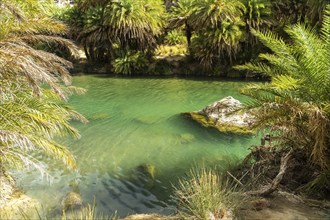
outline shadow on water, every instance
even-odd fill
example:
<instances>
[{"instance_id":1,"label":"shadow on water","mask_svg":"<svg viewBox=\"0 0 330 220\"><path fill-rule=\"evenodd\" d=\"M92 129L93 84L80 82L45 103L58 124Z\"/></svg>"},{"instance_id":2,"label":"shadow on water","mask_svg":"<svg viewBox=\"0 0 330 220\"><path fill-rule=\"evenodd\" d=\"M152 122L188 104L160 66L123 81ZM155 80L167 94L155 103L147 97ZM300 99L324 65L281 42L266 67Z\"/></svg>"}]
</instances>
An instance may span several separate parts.
<instances>
[{"instance_id":1,"label":"shadow on water","mask_svg":"<svg viewBox=\"0 0 330 220\"><path fill-rule=\"evenodd\" d=\"M174 75L166 76L153 75L133 76L118 75L110 74L87 74L83 73L85 74L80 74L75 76L83 76L85 75L97 78L104 79L112 79L110 78L117 79L133 79L131 80L138 79L145 80L152 79L181 79L189 81L203 81L207 82L207 81L211 82L213 81L232 82L267 82L268 80L256 78L238 77L232 77L234 78L219 76L209 76L195 75L197 76L191 75L184 75L172 76Z\"/></svg>"}]
</instances>

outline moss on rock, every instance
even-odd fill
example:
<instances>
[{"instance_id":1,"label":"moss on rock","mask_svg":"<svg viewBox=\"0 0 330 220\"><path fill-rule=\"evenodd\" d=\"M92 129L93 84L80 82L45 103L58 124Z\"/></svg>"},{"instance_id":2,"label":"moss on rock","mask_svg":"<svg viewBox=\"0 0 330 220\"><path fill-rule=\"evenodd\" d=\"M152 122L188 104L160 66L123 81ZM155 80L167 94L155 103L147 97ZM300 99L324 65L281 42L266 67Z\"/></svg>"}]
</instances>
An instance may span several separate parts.
<instances>
[{"instance_id":1,"label":"moss on rock","mask_svg":"<svg viewBox=\"0 0 330 220\"><path fill-rule=\"evenodd\" d=\"M256 133L256 130L252 128L253 122L253 115L249 112L244 112L236 111L241 108L242 104L237 100L230 96L227 97L209 105L200 111L188 112L182 114L192 119L200 124L205 127L212 127L223 133L231 133L243 135L251 135Z\"/></svg>"},{"instance_id":2,"label":"moss on rock","mask_svg":"<svg viewBox=\"0 0 330 220\"><path fill-rule=\"evenodd\" d=\"M252 135L256 133L256 130L252 128L245 126L238 126L228 123L217 123L217 121L213 118L208 117L198 112L186 112L182 114L187 117L192 119L200 124L204 127L210 127L214 128L223 133L231 133L243 135Z\"/></svg>"}]
</instances>

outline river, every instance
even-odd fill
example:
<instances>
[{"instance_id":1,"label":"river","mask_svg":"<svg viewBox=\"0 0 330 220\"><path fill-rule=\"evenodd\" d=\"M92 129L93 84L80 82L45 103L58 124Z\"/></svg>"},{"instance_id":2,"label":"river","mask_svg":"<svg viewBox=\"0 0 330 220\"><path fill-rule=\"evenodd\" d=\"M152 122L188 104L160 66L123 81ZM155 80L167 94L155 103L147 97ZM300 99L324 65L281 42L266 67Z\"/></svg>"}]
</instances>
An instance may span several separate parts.
<instances>
[{"instance_id":1,"label":"river","mask_svg":"<svg viewBox=\"0 0 330 220\"><path fill-rule=\"evenodd\" d=\"M60 162L44 158L48 165L49 177L42 177L37 171L23 172L16 173L18 183L27 194L42 201L45 210L52 212L55 208L60 206L62 198L70 191L78 192L86 203L95 203L98 211L107 214L117 212L120 217L135 213L154 213L169 214L175 211L171 198L172 185L193 166L208 165L216 166L221 169L233 164L247 154L249 146L258 142L257 138L225 134L221 134L212 129L206 129L179 114L183 112L198 110L213 102L230 95L242 101L247 98L239 94L239 90L247 83L242 81L191 79L165 78L116 78L103 75L83 75L73 77L73 85L87 89L86 94L72 96L69 103L90 121L86 124L73 122L74 126L80 131L82 137L78 140L68 139L62 141L74 154L77 160L78 170L73 172L66 170ZM154 168L154 179L152 183L141 180L137 167L147 164Z\"/></svg>"}]
</instances>

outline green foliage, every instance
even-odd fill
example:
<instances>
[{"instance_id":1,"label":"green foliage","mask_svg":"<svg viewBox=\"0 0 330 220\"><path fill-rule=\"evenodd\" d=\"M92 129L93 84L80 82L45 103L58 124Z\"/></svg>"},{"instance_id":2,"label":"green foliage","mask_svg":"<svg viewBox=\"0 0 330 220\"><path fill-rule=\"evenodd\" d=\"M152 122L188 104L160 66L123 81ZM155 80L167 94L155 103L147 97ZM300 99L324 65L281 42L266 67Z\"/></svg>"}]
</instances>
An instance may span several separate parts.
<instances>
[{"instance_id":1,"label":"green foliage","mask_svg":"<svg viewBox=\"0 0 330 220\"><path fill-rule=\"evenodd\" d=\"M0 35L0 151L0 166L9 165L24 168L33 166L43 171L37 159L30 155L32 151L43 152L61 160L70 167L75 168L75 160L71 153L64 147L52 139L56 136L70 135L79 138L77 130L69 125L69 120L79 120L86 121L81 115L74 111L63 102L74 92L82 92L82 90L70 86L70 76L67 68L72 67L69 62L48 52L35 49L34 46L40 43L45 43L61 45L67 47L72 53L76 53L76 46L69 41L57 36L66 32L66 27L61 23L52 19L46 14L37 0L22 1L16 0L14 1L2 1L0 9L0 27L2 31Z\"/></svg>"},{"instance_id":2,"label":"green foliage","mask_svg":"<svg viewBox=\"0 0 330 220\"><path fill-rule=\"evenodd\" d=\"M125 75L129 75L141 73L146 69L148 62L143 53L138 51L131 51L127 50L129 51L122 51L118 57L112 61L112 64L114 69L114 73L119 74Z\"/></svg>"},{"instance_id":3,"label":"green foliage","mask_svg":"<svg viewBox=\"0 0 330 220\"><path fill-rule=\"evenodd\" d=\"M243 202L242 198L233 185L228 182L222 175L213 170L209 170L205 168L191 170L190 174L187 179L181 179L177 188L175 188L175 197L178 201L179 210L179 214L188 219L212 219L233 218L236 210Z\"/></svg>"},{"instance_id":4,"label":"green foliage","mask_svg":"<svg viewBox=\"0 0 330 220\"><path fill-rule=\"evenodd\" d=\"M196 1L194 4L194 9L191 14L190 19L194 29L197 33L197 37L193 40L191 50L193 54L203 65L205 69L211 69L214 63L223 60L220 58L228 58L230 62L239 49L239 42L243 35L241 28L244 24L242 20L242 16L245 10L244 6L240 1L218 0L207 0L205 1Z\"/></svg>"},{"instance_id":5,"label":"green foliage","mask_svg":"<svg viewBox=\"0 0 330 220\"><path fill-rule=\"evenodd\" d=\"M107 61L111 60L113 51L113 44L118 44L122 46L122 48L128 48L141 51L147 49L152 50L156 45L156 37L161 34L164 23L163 16L165 12L164 6L160 0L154 0L150 1L144 0L132 0L110 1L94 2L86 0L78 2L77 9L83 19L83 26L77 25L82 33L78 37L79 41L84 45L87 58L93 61Z\"/></svg>"},{"instance_id":6,"label":"green foliage","mask_svg":"<svg viewBox=\"0 0 330 220\"><path fill-rule=\"evenodd\" d=\"M185 33L188 46L189 47L190 46L192 34L193 30L191 20L190 20L192 12L194 11L194 6L195 0L179 0L175 5L171 7L169 24L169 28L174 29L172 28L177 28L184 27L185 29Z\"/></svg>"},{"instance_id":7,"label":"green foliage","mask_svg":"<svg viewBox=\"0 0 330 220\"><path fill-rule=\"evenodd\" d=\"M244 0L243 2L246 8L247 9L245 14L246 18L246 23L251 27L257 29L259 29L260 26L264 24L268 24L271 22L268 20L271 13L271 4L270 0Z\"/></svg>"},{"instance_id":8,"label":"green foliage","mask_svg":"<svg viewBox=\"0 0 330 220\"><path fill-rule=\"evenodd\" d=\"M174 30L170 32L165 36L165 44L173 46L173 45L182 44L186 44L186 40L185 36L181 32L177 30Z\"/></svg>"},{"instance_id":9,"label":"green foliage","mask_svg":"<svg viewBox=\"0 0 330 220\"><path fill-rule=\"evenodd\" d=\"M200 32L198 36L192 40L191 50L194 55L203 65L204 69L211 69L214 64L222 58L228 58L230 62L239 49L239 43L243 33L239 27L244 23L240 22L236 24L231 22L227 22L223 21L220 28L219 26L217 29L208 29Z\"/></svg>"},{"instance_id":10,"label":"green foliage","mask_svg":"<svg viewBox=\"0 0 330 220\"><path fill-rule=\"evenodd\" d=\"M328 6L319 38L314 29L301 24L289 26L285 30L290 37L290 43L286 43L282 38L268 31L261 32L253 30L253 34L266 46L274 53L270 54L260 54L260 58L266 62L251 63L236 67L237 68L265 74L272 77L272 82L261 85L250 85L241 92L255 99L246 107L256 109L257 126L262 127L271 127L272 129L281 133L283 137L283 141L285 146L305 149L312 162L324 169L328 169L330 164L329 160L330 132L330 112L328 107L330 104L330 80L329 76L330 60L330 42L329 38L330 28L330 6Z\"/></svg>"}]
</instances>

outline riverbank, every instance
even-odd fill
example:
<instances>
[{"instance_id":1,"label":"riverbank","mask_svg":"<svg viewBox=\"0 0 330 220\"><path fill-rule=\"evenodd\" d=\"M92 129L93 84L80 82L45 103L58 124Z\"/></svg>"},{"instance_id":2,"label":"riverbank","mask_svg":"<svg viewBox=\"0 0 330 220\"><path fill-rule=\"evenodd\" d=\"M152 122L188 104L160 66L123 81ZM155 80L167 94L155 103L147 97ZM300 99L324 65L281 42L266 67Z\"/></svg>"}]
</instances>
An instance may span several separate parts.
<instances>
[{"instance_id":1,"label":"riverbank","mask_svg":"<svg viewBox=\"0 0 330 220\"><path fill-rule=\"evenodd\" d=\"M305 199L297 195L292 194L284 191L279 191L269 198L257 198L253 199L250 205L251 207L239 211L237 219L244 220L277 220L281 219L290 220L314 220L316 219L321 220L325 220L330 218L330 201L318 200L311 200ZM135 215L131 215L127 217L121 220L184 220L179 216L163 216L155 214L137 214Z\"/></svg>"},{"instance_id":2,"label":"riverbank","mask_svg":"<svg viewBox=\"0 0 330 220\"><path fill-rule=\"evenodd\" d=\"M179 54L181 55L157 56L150 59L148 66L142 71L138 74L129 76L138 76L147 77L151 76L172 77L213 77L217 79L222 78L230 78L243 79L247 78L252 79L260 79L262 77L254 74L250 75L240 71L234 69L230 66L218 66L211 70L205 70L201 64L196 60L192 59L189 55L183 54ZM99 74L116 75L120 75L125 76L125 74L115 74L112 67L111 63L93 63L88 61L83 51L79 50L77 61L73 62L74 66L71 72L74 76L80 73Z\"/></svg>"}]
</instances>

